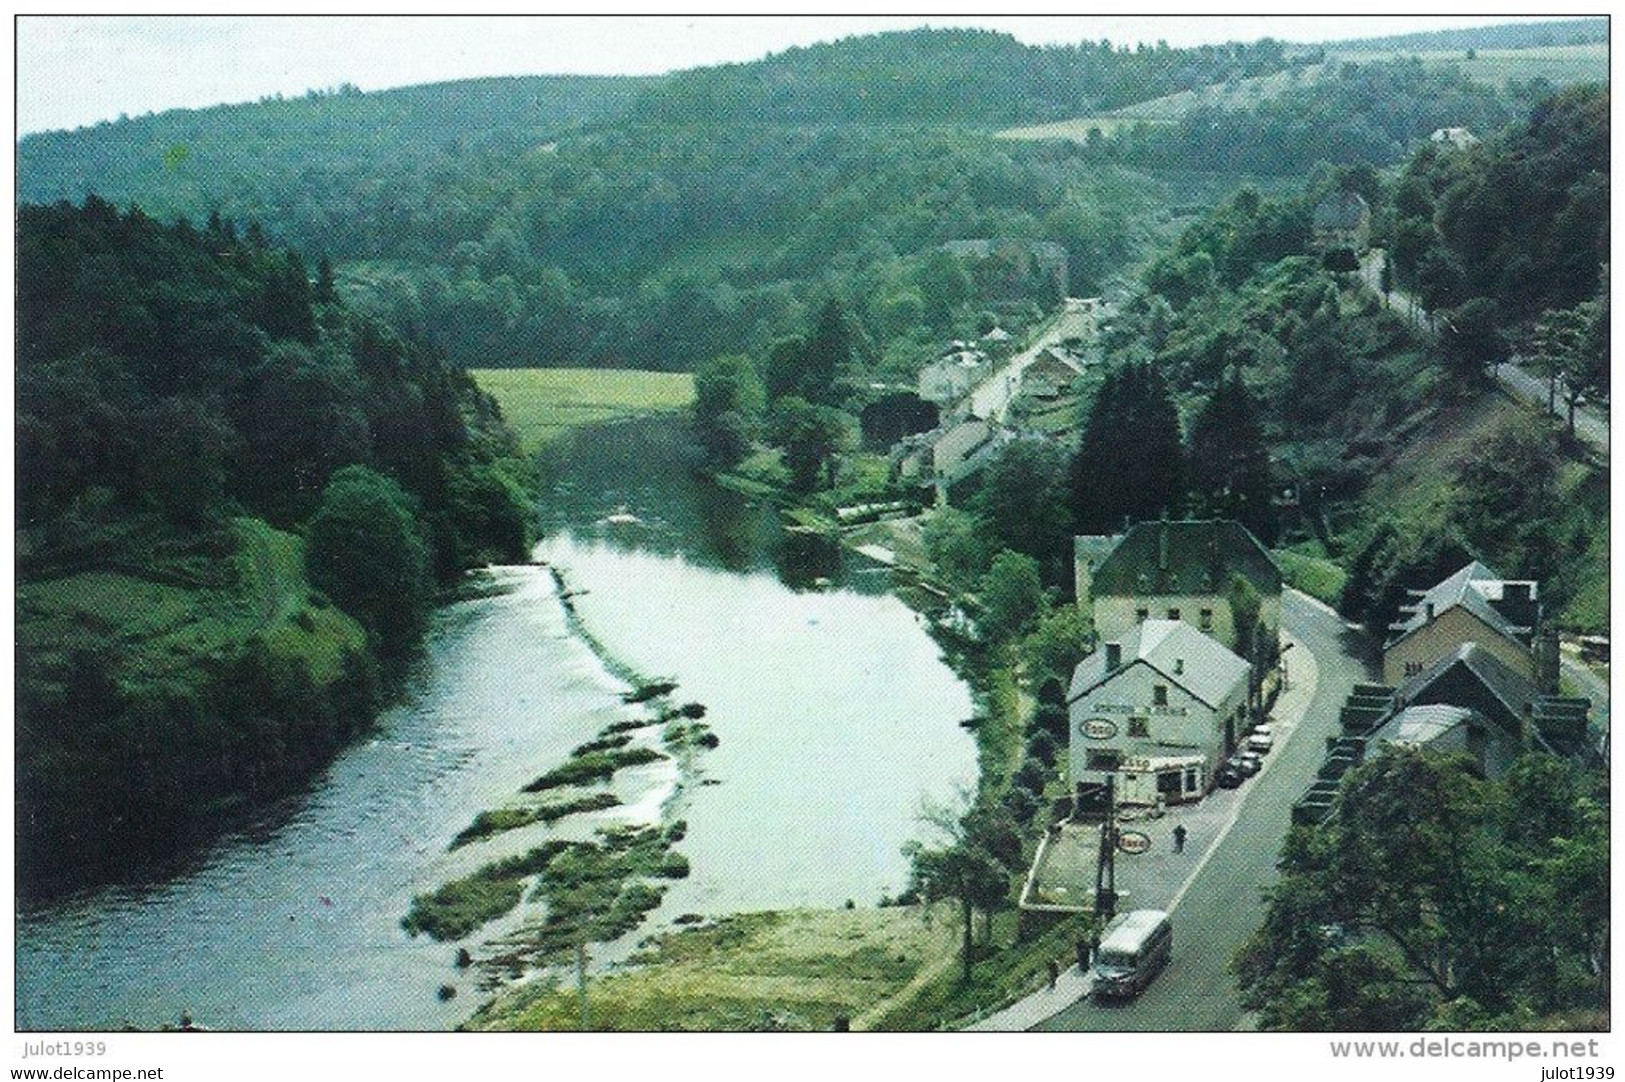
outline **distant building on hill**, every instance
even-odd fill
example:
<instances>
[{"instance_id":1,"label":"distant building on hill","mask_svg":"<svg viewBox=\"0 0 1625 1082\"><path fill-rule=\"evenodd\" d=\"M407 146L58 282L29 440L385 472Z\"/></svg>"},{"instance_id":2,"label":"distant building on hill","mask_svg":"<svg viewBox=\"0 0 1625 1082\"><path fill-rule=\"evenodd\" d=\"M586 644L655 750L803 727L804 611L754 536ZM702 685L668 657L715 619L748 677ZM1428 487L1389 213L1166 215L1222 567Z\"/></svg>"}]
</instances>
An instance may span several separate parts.
<instances>
[{"instance_id":1,"label":"distant building on hill","mask_svg":"<svg viewBox=\"0 0 1625 1082\"><path fill-rule=\"evenodd\" d=\"M1477 144L1481 141L1465 127L1450 127L1437 129L1430 135L1430 141L1435 144L1447 145L1459 149L1466 149Z\"/></svg>"},{"instance_id":2,"label":"distant building on hill","mask_svg":"<svg viewBox=\"0 0 1625 1082\"><path fill-rule=\"evenodd\" d=\"M1316 250L1323 252L1337 248L1348 248L1359 254L1369 243L1371 216L1369 205L1357 192L1341 190L1323 199L1315 208L1313 214L1313 242Z\"/></svg>"}]
</instances>

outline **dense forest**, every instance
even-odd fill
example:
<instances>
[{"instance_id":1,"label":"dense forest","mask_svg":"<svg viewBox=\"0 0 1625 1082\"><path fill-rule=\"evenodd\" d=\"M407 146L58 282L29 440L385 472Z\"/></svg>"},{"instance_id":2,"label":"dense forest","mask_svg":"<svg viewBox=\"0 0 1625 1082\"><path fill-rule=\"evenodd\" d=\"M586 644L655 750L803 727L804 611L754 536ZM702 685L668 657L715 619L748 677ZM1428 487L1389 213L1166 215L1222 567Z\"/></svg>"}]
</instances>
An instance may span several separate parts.
<instances>
[{"instance_id":1,"label":"dense forest","mask_svg":"<svg viewBox=\"0 0 1625 1082\"><path fill-rule=\"evenodd\" d=\"M115 853L124 868L187 837L226 802L263 796L298 780L368 722L413 649L440 584L474 563L522 558L531 529L523 466L493 404L435 352L342 305L324 263L313 278L299 256L214 217L201 229L183 220L168 226L93 198L83 205L23 206L19 213L17 336L18 583L17 822L19 860L34 884L86 876Z\"/></svg>"}]
</instances>

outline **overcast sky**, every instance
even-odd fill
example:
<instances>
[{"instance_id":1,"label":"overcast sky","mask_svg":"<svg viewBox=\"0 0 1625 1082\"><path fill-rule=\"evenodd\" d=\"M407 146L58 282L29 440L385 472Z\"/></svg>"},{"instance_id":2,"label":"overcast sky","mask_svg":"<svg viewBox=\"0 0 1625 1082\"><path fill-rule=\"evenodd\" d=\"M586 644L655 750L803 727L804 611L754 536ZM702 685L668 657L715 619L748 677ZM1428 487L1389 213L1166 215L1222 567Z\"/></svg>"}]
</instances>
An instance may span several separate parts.
<instances>
[{"instance_id":1,"label":"overcast sky","mask_svg":"<svg viewBox=\"0 0 1625 1082\"><path fill-rule=\"evenodd\" d=\"M1134 16L1016 17L567 17L23 16L17 22L18 123L20 133L85 125L127 114L252 100L275 93L292 95L349 82L367 90L477 76L532 74L649 74L723 62L750 60L792 46L920 25L989 27L1036 45L1106 39L1127 44L1165 40L1173 46L1273 37L1288 41L1311 42L1520 21L1515 16L1382 16L1360 17L1158 17Z\"/></svg>"}]
</instances>

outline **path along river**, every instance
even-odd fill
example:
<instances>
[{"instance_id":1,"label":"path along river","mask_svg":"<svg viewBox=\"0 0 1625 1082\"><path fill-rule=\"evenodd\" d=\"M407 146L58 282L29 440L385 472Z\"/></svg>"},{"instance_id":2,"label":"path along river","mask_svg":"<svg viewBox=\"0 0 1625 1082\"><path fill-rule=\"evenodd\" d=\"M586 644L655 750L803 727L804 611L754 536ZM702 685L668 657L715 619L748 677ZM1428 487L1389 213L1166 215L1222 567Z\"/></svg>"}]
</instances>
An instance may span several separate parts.
<instances>
[{"instance_id":1,"label":"path along river","mask_svg":"<svg viewBox=\"0 0 1625 1082\"><path fill-rule=\"evenodd\" d=\"M581 622L610 658L641 673L678 680L680 700L703 702L721 743L681 778L668 762L621 772L614 785L625 806L447 853L448 841L480 811L511 801L520 787L612 722L633 715L617 696L627 686L576 631L543 567L493 569L494 595L449 605L436 615L423 663L401 702L301 794L263 812L181 863L31 908L17 923L17 1026L21 1029L157 1027L188 1011L200 1024L223 1029L434 1029L455 1026L480 1000L474 976L451 965L456 945L409 938L399 925L412 896L552 834L583 837L602 824L665 815L686 818L692 876L674 884L642 933L668 925L675 916L791 906L871 905L906 881L900 846L918 833L922 799L944 800L975 777L975 745L957 723L973 711L969 692L946 667L916 615L888 593L887 573L819 539L784 534L774 512L691 478L683 466L681 421L664 417L580 433L543 500L546 536L537 553L565 573ZM481 933L498 935L537 913L527 908ZM435 995L442 983L460 991L450 1002Z\"/></svg>"}]
</instances>

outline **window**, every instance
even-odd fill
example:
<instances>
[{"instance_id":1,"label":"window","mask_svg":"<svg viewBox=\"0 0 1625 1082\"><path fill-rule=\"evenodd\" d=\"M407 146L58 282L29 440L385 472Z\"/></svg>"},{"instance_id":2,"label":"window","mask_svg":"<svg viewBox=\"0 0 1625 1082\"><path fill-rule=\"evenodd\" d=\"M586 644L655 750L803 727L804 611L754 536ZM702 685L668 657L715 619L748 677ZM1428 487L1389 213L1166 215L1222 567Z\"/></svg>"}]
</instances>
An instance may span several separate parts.
<instances>
[{"instance_id":1,"label":"window","mask_svg":"<svg viewBox=\"0 0 1625 1082\"><path fill-rule=\"evenodd\" d=\"M1408 677L1416 675L1422 671L1423 667L1420 662L1408 661L1405 665L1405 675Z\"/></svg>"},{"instance_id":2,"label":"window","mask_svg":"<svg viewBox=\"0 0 1625 1082\"><path fill-rule=\"evenodd\" d=\"M1181 610L1177 608L1169 608L1167 611L1167 618L1170 620L1177 621L1181 619Z\"/></svg>"},{"instance_id":3,"label":"window","mask_svg":"<svg viewBox=\"0 0 1625 1082\"><path fill-rule=\"evenodd\" d=\"M1185 792L1194 792L1197 788L1197 771L1194 768L1185 770Z\"/></svg>"},{"instance_id":4,"label":"window","mask_svg":"<svg viewBox=\"0 0 1625 1082\"><path fill-rule=\"evenodd\" d=\"M1149 738L1148 723L1148 719L1143 717L1134 717L1129 720L1128 725L1128 734L1131 737L1144 738Z\"/></svg>"},{"instance_id":5,"label":"window","mask_svg":"<svg viewBox=\"0 0 1625 1082\"><path fill-rule=\"evenodd\" d=\"M1159 706L1165 706L1168 702L1168 689L1166 685L1155 685L1153 689L1153 704Z\"/></svg>"},{"instance_id":6,"label":"window","mask_svg":"<svg viewBox=\"0 0 1625 1082\"><path fill-rule=\"evenodd\" d=\"M1136 618L1138 622L1145 622L1148 618L1149 612L1147 608L1136 608Z\"/></svg>"},{"instance_id":7,"label":"window","mask_svg":"<svg viewBox=\"0 0 1625 1082\"><path fill-rule=\"evenodd\" d=\"M1104 771L1116 771L1121 764L1122 754L1116 750L1092 749L1086 754L1086 769Z\"/></svg>"},{"instance_id":8,"label":"window","mask_svg":"<svg viewBox=\"0 0 1625 1082\"><path fill-rule=\"evenodd\" d=\"M1200 629L1204 631L1208 631L1212 630L1213 624L1213 610L1209 608L1200 609Z\"/></svg>"}]
</instances>

